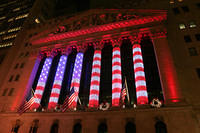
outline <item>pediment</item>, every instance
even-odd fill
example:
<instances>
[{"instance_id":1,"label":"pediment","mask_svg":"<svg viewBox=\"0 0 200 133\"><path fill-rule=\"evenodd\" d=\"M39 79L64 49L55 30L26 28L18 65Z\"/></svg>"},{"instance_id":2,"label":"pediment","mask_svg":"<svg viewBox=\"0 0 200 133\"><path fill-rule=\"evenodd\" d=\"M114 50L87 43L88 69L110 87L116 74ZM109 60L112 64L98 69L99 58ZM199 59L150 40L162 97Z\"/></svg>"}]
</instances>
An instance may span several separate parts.
<instances>
[{"instance_id":1,"label":"pediment","mask_svg":"<svg viewBox=\"0 0 200 133\"><path fill-rule=\"evenodd\" d=\"M63 25L65 28L65 32L79 30L84 28L88 28L92 26L97 26L112 23L129 20L132 19L136 19L143 18L148 16L152 16L159 15L167 12L159 10L135 10L125 9L121 10L115 9L97 9L95 10L90 10L70 18L65 21L66 23L67 24Z\"/></svg>"},{"instance_id":2,"label":"pediment","mask_svg":"<svg viewBox=\"0 0 200 133\"><path fill-rule=\"evenodd\" d=\"M51 39L55 37L56 38L63 39L63 38L68 36L69 37L75 37L71 34L75 33L81 35L80 32L81 30L85 35L85 32L91 33L87 31L89 31L93 28L97 32L101 32L101 30L97 30L98 29L94 27L104 27L104 28L109 30L108 25L112 24L118 26L120 29L120 24L121 26L123 22L123 25L122 27L131 26L128 22L135 23L137 22L133 20L144 21L149 21L157 16L164 16L166 20L166 11L164 10L145 10L125 9L94 9L92 10L86 11L67 18L63 20L62 24L52 31L51 31L40 36L40 40L39 38L34 38L32 44L45 43L50 41L54 41L57 39ZM158 17L158 21L160 21L159 19ZM149 20L145 19L148 18Z\"/></svg>"}]
</instances>

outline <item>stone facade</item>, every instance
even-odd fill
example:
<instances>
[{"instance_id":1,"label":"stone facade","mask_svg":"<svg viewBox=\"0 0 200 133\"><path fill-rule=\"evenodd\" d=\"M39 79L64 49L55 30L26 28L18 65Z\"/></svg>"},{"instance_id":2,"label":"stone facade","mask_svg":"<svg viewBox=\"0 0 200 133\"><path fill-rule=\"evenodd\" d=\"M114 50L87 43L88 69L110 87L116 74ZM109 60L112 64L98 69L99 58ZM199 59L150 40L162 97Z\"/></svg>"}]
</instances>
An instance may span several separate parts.
<instances>
[{"instance_id":1,"label":"stone facade","mask_svg":"<svg viewBox=\"0 0 200 133\"><path fill-rule=\"evenodd\" d=\"M198 91L190 92L185 88L199 88L191 84L197 80L186 83L188 77L192 76L188 69L186 73L180 65L186 62L195 62L195 58L188 61L181 57L182 52L176 54L177 48L180 48L180 42L173 37L174 34L170 28L175 27L166 24L166 22L171 22L173 17L170 15L167 20L167 12L163 10L108 10L95 10L97 9L84 12L67 19L60 17L57 21L51 20L45 24L40 24L32 28L23 31L16 41L17 47L15 46L9 51L9 55L4 62L2 73L6 68L10 68L8 72L1 76L4 82L1 83L1 95L7 89L7 96L0 96L0 121L2 129L2 133L10 132L12 128L18 125L20 126L18 132L21 133L29 132L31 126L34 120L39 120L37 133L49 133L52 125L56 121L59 126L58 133L72 132L74 124L81 123L83 133L93 133L97 132L100 123L107 123L108 133L125 133L125 126L127 122L131 122L135 124L137 133L155 133L155 126L156 122L161 121L165 123L167 128L167 132L172 133L184 133L188 132L195 133L199 133L199 100L197 96ZM16 111L26 97L31 88L36 72L32 70L40 65L37 61L40 53L50 53L57 49L66 49L72 46L84 51L85 44L94 43L99 45L95 47L102 48L100 42L108 40L118 40L123 37L128 37L133 40L137 37L139 33L148 34L151 38L153 42L160 74L161 82L165 100L161 108L153 108L149 105L139 105L135 108L109 108L107 111L87 109L83 111L70 111L64 112L48 110L37 112L30 110L20 116ZM14 68L17 64L21 65L22 63L26 64L21 68ZM9 96L9 90L14 87L14 92ZM16 80L16 75L20 75L19 81ZM121 14L121 19L117 20L118 14ZM9 82L11 75L13 75L13 80ZM138 7L142 3L138 1ZM171 45L177 42L177 46ZM150 3L149 7L153 8ZM198 65L191 65L194 67ZM195 93L194 95L188 95Z\"/></svg>"}]
</instances>

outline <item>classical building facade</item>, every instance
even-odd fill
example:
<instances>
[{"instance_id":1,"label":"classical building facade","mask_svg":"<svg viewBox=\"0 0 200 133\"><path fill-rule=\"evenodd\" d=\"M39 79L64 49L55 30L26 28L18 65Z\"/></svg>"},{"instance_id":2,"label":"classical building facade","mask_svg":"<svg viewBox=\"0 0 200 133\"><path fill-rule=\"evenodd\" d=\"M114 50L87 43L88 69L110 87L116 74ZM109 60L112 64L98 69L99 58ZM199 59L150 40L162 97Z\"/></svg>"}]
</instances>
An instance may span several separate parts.
<instances>
[{"instance_id":1,"label":"classical building facade","mask_svg":"<svg viewBox=\"0 0 200 133\"><path fill-rule=\"evenodd\" d=\"M182 77L187 75L179 65L185 66L179 52L175 53L180 44L173 36L173 30L169 29L175 25L168 25L171 21L171 12L166 10L151 9L92 9L72 15L55 18L46 23L42 23L28 28L22 32L16 43L18 47L13 47L9 52L9 56L3 63L8 63L1 68L2 73L8 67L10 71L4 72L0 79L5 79L1 83L0 111L2 132L28 133L66 133L70 132L77 133L107 133L143 133L147 132L154 133L174 133L178 132L183 133L190 132L195 133L199 133L199 116L198 109L199 101L195 93L191 99L188 93L186 80ZM72 90L77 94L69 109L63 112L61 108L67 96L69 96ZM29 101L33 96L34 98L31 108L22 114L18 113L19 108L25 101ZM125 101L122 104L122 93L124 88L127 88ZM142 1L136 5L139 8ZM178 46L172 45L176 41Z\"/></svg>"}]
</instances>

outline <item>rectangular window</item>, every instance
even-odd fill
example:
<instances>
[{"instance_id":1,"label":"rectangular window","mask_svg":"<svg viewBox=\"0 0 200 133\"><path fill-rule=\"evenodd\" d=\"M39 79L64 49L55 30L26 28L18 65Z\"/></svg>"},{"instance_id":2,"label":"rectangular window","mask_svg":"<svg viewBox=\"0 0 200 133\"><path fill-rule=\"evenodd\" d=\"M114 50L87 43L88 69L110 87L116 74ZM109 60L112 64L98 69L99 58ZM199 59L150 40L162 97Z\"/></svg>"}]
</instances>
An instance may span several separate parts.
<instances>
[{"instance_id":1,"label":"rectangular window","mask_svg":"<svg viewBox=\"0 0 200 133\"><path fill-rule=\"evenodd\" d=\"M14 92L14 88L11 88L8 94L8 96L12 96L13 92Z\"/></svg>"},{"instance_id":2,"label":"rectangular window","mask_svg":"<svg viewBox=\"0 0 200 133\"><path fill-rule=\"evenodd\" d=\"M5 54L1 55L0 56L0 65L2 63L5 57Z\"/></svg>"},{"instance_id":3,"label":"rectangular window","mask_svg":"<svg viewBox=\"0 0 200 133\"><path fill-rule=\"evenodd\" d=\"M12 81L13 77L13 75L11 75L9 81L10 83Z\"/></svg>"},{"instance_id":4,"label":"rectangular window","mask_svg":"<svg viewBox=\"0 0 200 133\"><path fill-rule=\"evenodd\" d=\"M197 56L198 55L197 51L195 47L192 47L188 49L189 51L190 56Z\"/></svg>"},{"instance_id":5,"label":"rectangular window","mask_svg":"<svg viewBox=\"0 0 200 133\"><path fill-rule=\"evenodd\" d=\"M200 10L200 3L197 3L196 5Z\"/></svg>"},{"instance_id":6,"label":"rectangular window","mask_svg":"<svg viewBox=\"0 0 200 133\"><path fill-rule=\"evenodd\" d=\"M5 96L8 90L8 88L4 89L4 90L2 94L2 96Z\"/></svg>"},{"instance_id":7,"label":"rectangular window","mask_svg":"<svg viewBox=\"0 0 200 133\"><path fill-rule=\"evenodd\" d=\"M19 64L17 63L14 68L15 69L17 69Z\"/></svg>"},{"instance_id":8,"label":"rectangular window","mask_svg":"<svg viewBox=\"0 0 200 133\"><path fill-rule=\"evenodd\" d=\"M190 29L191 28L195 28L196 26L195 22L194 21L190 21L189 24Z\"/></svg>"},{"instance_id":9,"label":"rectangular window","mask_svg":"<svg viewBox=\"0 0 200 133\"><path fill-rule=\"evenodd\" d=\"M16 74L15 81L18 81L20 77L19 73L17 76Z\"/></svg>"},{"instance_id":10,"label":"rectangular window","mask_svg":"<svg viewBox=\"0 0 200 133\"><path fill-rule=\"evenodd\" d=\"M200 34L195 34L195 37L197 41L200 41Z\"/></svg>"},{"instance_id":11,"label":"rectangular window","mask_svg":"<svg viewBox=\"0 0 200 133\"><path fill-rule=\"evenodd\" d=\"M173 8L173 11L175 15L180 14L180 12L178 8L176 7L177 8Z\"/></svg>"},{"instance_id":12,"label":"rectangular window","mask_svg":"<svg viewBox=\"0 0 200 133\"><path fill-rule=\"evenodd\" d=\"M189 12L189 10L188 6L185 6L181 7L184 12Z\"/></svg>"},{"instance_id":13,"label":"rectangular window","mask_svg":"<svg viewBox=\"0 0 200 133\"><path fill-rule=\"evenodd\" d=\"M196 68L196 73L197 71L198 78L200 78L200 68Z\"/></svg>"},{"instance_id":14,"label":"rectangular window","mask_svg":"<svg viewBox=\"0 0 200 133\"><path fill-rule=\"evenodd\" d=\"M186 28L185 24L181 23L180 25L179 23L179 29L181 29L181 30Z\"/></svg>"},{"instance_id":15,"label":"rectangular window","mask_svg":"<svg viewBox=\"0 0 200 133\"><path fill-rule=\"evenodd\" d=\"M22 63L20 66L20 68L23 68L25 63Z\"/></svg>"},{"instance_id":16,"label":"rectangular window","mask_svg":"<svg viewBox=\"0 0 200 133\"><path fill-rule=\"evenodd\" d=\"M188 43L192 42L192 40L190 36L189 35L185 35L184 38L185 42Z\"/></svg>"}]
</instances>

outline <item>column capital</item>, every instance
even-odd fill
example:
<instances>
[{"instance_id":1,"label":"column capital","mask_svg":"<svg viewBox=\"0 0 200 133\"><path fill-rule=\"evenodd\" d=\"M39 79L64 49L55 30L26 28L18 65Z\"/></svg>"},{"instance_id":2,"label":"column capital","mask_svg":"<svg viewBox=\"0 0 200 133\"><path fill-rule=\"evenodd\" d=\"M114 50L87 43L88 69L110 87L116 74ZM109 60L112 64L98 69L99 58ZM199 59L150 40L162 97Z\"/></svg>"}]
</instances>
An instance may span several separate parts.
<instances>
[{"instance_id":1,"label":"column capital","mask_svg":"<svg viewBox=\"0 0 200 133\"><path fill-rule=\"evenodd\" d=\"M112 44L113 48L116 47L120 47L122 44L122 38L114 38L116 39L111 39Z\"/></svg>"},{"instance_id":2,"label":"column capital","mask_svg":"<svg viewBox=\"0 0 200 133\"><path fill-rule=\"evenodd\" d=\"M161 38L166 38L167 36L167 30L163 28L164 29L160 29L152 30L150 35L152 39Z\"/></svg>"},{"instance_id":3,"label":"column capital","mask_svg":"<svg viewBox=\"0 0 200 133\"><path fill-rule=\"evenodd\" d=\"M139 33L137 34L136 34L132 36L130 36L130 39L133 45L136 44L140 44L141 42L142 35L143 34Z\"/></svg>"},{"instance_id":4,"label":"column capital","mask_svg":"<svg viewBox=\"0 0 200 133\"><path fill-rule=\"evenodd\" d=\"M48 57L54 57L54 53L55 54L52 50L47 50L39 52L41 53L42 58L46 55Z\"/></svg>"},{"instance_id":5,"label":"column capital","mask_svg":"<svg viewBox=\"0 0 200 133\"><path fill-rule=\"evenodd\" d=\"M70 48L65 47L67 48L60 48L61 54L64 55L69 55L70 50L68 49Z\"/></svg>"},{"instance_id":6,"label":"column capital","mask_svg":"<svg viewBox=\"0 0 200 133\"><path fill-rule=\"evenodd\" d=\"M94 45L95 50L98 50L96 49L101 50L102 50L104 46L104 40L100 40L102 41L96 41L91 43Z\"/></svg>"},{"instance_id":7,"label":"column capital","mask_svg":"<svg viewBox=\"0 0 200 133\"><path fill-rule=\"evenodd\" d=\"M81 52L84 53L87 49L87 43L81 43L77 45L76 44L77 52Z\"/></svg>"}]
</instances>

